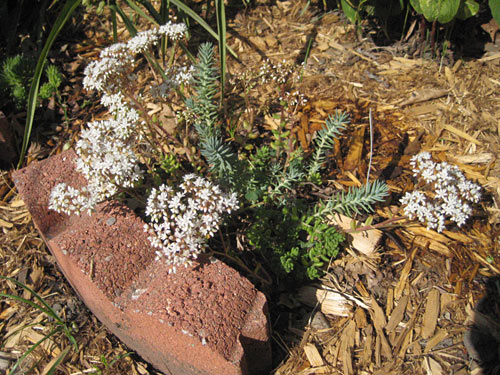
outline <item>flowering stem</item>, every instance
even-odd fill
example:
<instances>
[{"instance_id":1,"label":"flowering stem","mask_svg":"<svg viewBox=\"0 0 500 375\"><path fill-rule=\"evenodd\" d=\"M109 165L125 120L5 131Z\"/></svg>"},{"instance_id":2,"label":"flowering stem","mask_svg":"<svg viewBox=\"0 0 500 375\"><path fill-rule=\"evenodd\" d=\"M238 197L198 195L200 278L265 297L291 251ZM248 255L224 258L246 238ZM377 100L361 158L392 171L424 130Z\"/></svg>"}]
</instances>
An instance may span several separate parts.
<instances>
[{"instance_id":1,"label":"flowering stem","mask_svg":"<svg viewBox=\"0 0 500 375\"><path fill-rule=\"evenodd\" d=\"M397 216L388 219L382 222L372 225L368 225L360 227L358 227L354 229L351 228L343 231L346 233L356 233L364 231L373 230L375 229L388 227L391 224L398 221L406 220L409 218L406 216Z\"/></svg>"}]
</instances>

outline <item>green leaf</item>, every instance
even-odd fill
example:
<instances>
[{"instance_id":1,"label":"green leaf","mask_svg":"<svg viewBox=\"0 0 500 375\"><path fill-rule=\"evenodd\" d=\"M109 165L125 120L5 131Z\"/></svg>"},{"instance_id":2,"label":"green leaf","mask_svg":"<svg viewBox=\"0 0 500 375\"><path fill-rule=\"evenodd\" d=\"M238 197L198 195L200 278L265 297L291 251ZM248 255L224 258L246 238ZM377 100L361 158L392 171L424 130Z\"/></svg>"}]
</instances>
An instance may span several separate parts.
<instances>
[{"instance_id":1,"label":"green leaf","mask_svg":"<svg viewBox=\"0 0 500 375\"><path fill-rule=\"evenodd\" d=\"M195 12L181 1L179 0L170 0L171 3L188 15L201 25L204 29L218 41L219 41L219 37L215 31ZM228 46L227 47L228 51L236 58L238 58L237 54Z\"/></svg>"},{"instance_id":2,"label":"green leaf","mask_svg":"<svg viewBox=\"0 0 500 375\"><path fill-rule=\"evenodd\" d=\"M432 22L437 21L443 24L447 23L454 19L459 9L461 0L421 0L419 1L422 11L422 12L427 21Z\"/></svg>"},{"instance_id":3,"label":"green leaf","mask_svg":"<svg viewBox=\"0 0 500 375\"><path fill-rule=\"evenodd\" d=\"M500 0L489 0L489 6L493 17L497 24L500 25Z\"/></svg>"},{"instance_id":4,"label":"green leaf","mask_svg":"<svg viewBox=\"0 0 500 375\"><path fill-rule=\"evenodd\" d=\"M353 7L351 5L347 0L341 0L341 6L343 11L345 15L352 23L356 24L358 20L359 16L358 11Z\"/></svg>"},{"instance_id":5,"label":"green leaf","mask_svg":"<svg viewBox=\"0 0 500 375\"><path fill-rule=\"evenodd\" d=\"M421 0L410 0L410 4L419 15L423 15L423 10L420 4Z\"/></svg>"},{"instance_id":6,"label":"green leaf","mask_svg":"<svg viewBox=\"0 0 500 375\"><path fill-rule=\"evenodd\" d=\"M119 14L123 21L130 35L133 37L137 34L137 30L132 21L125 13L121 7L115 4L113 4L109 6L112 10Z\"/></svg>"},{"instance_id":7,"label":"green leaf","mask_svg":"<svg viewBox=\"0 0 500 375\"><path fill-rule=\"evenodd\" d=\"M457 14L457 18L461 19L459 20L464 20L474 16L479 12L479 3L473 0L466 0L461 2L459 10ZM498 3L500 0L497 0Z\"/></svg>"},{"instance_id":8,"label":"green leaf","mask_svg":"<svg viewBox=\"0 0 500 375\"><path fill-rule=\"evenodd\" d=\"M145 14L141 8L136 5L134 1L128 0L124 0L129 6L129 7L133 9L135 13L151 22L151 23L155 23L155 20L149 16Z\"/></svg>"},{"instance_id":9,"label":"green leaf","mask_svg":"<svg viewBox=\"0 0 500 375\"><path fill-rule=\"evenodd\" d=\"M22 165L28 146L33 124L36 107L41 76L42 75L49 51L57 36L78 5L81 3L81 0L67 0L67 1L56 20L46 41L38 60L29 94L25 130L23 138L23 143L21 148L20 159L18 163L18 169Z\"/></svg>"},{"instance_id":10,"label":"green leaf","mask_svg":"<svg viewBox=\"0 0 500 375\"><path fill-rule=\"evenodd\" d=\"M254 190L252 191L250 191L245 194L245 198L249 201L254 201L258 200L259 196L259 194Z\"/></svg>"},{"instance_id":11,"label":"green leaf","mask_svg":"<svg viewBox=\"0 0 500 375\"><path fill-rule=\"evenodd\" d=\"M224 0L215 0L216 9L218 36L219 54L220 68L221 90L221 94L220 99L221 105L224 99L224 94L226 79L226 62L227 58L226 29L226 20Z\"/></svg>"}]
</instances>

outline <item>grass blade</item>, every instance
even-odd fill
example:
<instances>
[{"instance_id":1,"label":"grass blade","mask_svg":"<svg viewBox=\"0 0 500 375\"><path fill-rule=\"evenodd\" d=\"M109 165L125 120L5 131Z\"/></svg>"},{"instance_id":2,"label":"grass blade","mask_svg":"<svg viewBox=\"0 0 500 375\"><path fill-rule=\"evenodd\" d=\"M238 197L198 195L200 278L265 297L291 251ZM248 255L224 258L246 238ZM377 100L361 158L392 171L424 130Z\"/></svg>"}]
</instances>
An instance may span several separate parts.
<instances>
[{"instance_id":1,"label":"grass blade","mask_svg":"<svg viewBox=\"0 0 500 375\"><path fill-rule=\"evenodd\" d=\"M137 30L134 25L132 21L130 19L125 13L122 8L115 3L109 6L110 8L119 14L131 36L133 37L137 34Z\"/></svg>"},{"instance_id":2,"label":"grass blade","mask_svg":"<svg viewBox=\"0 0 500 375\"><path fill-rule=\"evenodd\" d=\"M162 17L156 10L154 7L149 1L145 0L138 0L138 2L146 8L146 9L154 19L157 24L161 25L163 24L165 20Z\"/></svg>"},{"instance_id":3,"label":"grass blade","mask_svg":"<svg viewBox=\"0 0 500 375\"><path fill-rule=\"evenodd\" d=\"M39 88L41 76L47 59L47 56L57 36L69 18L76 8L81 2L81 0L67 0L67 1L56 20L38 59L29 94L25 129L23 139L21 150L20 159L17 167L20 168L23 163L31 135Z\"/></svg>"},{"instance_id":4,"label":"grass blade","mask_svg":"<svg viewBox=\"0 0 500 375\"><path fill-rule=\"evenodd\" d=\"M16 370L24 361L26 357L30 354L40 345L45 341L57 333L61 331L62 327L58 326L37 342L30 347L16 362L11 369L9 373L14 374Z\"/></svg>"},{"instance_id":5,"label":"grass blade","mask_svg":"<svg viewBox=\"0 0 500 375\"><path fill-rule=\"evenodd\" d=\"M219 41L219 37L215 31L207 24L205 20L204 20L190 8L179 0L170 0L171 4L172 3L178 8L188 15L198 23L211 35L218 41ZM226 45L229 52L236 58L238 58L237 54L228 46Z\"/></svg>"},{"instance_id":6,"label":"grass blade","mask_svg":"<svg viewBox=\"0 0 500 375\"><path fill-rule=\"evenodd\" d=\"M59 322L59 323L64 325L64 323L55 311L48 305L46 301L33 290L27 286L20 282L10 277L0 276L0 279L8 280L12 282L18 286L30 292L45 308L42 307L32 302L21 297L8 295L4 295L4 296L13 298L18 300L22 300L32 306L44 312Z\"/></svg>"},{"instance_id":7,"label":"grass blade","mask_svg":"<svg viewBox=\"0 0 500 375\"><path fill-rule=\"evenodd\" d=\"M57 367L64 359L70 350L72 346L68 346L61 352L60 352L58 356L51 360L44 370L43 369L42 375L51 375L55 371ZM49 367L48 369L46 368Z\"/></svg>"},{"instance_id":8,"label":"grass blade","mask_svg":"<svg viewBox=\"0 0 500 375\"><path fill-rule=\"evenodd\" d=\"M41 306L33 302L22 297L5 293L0 293L0 297L3 297L18 301L27 304L36 309L50 316L51 316L50 311L49 311L45 309Z\"/></svg>"},{"instance_id":9,"label":"grass blade","mask_svg":"<svg viewBox=\"0 0 500 375\"><path fill-rule=\"evenodd\" d=\"M133 9L135 13L136 13L140 16L146 19L152 23L157 23L158 21L149 16L139 7L133 1L129 0L124 0L128 5L129 7Z\"/></svg>"},{"instance_id":10,"label":"grass blade","mask_svg":"<svg viewBox=\"0 0 500 375\"><path fill-rule=\"evenodd\" d=\"M113 42L116 43L118 42L117 22L116 11L112 9L111 10L111 18L112 24L113 38Z\"/></svg>"},{"instance_id":11,"label":"grass blade","mask_svg":"<svg viewBox=\"0 0 500 375\"><path fill-rule=\"evenodd\" d=\"M226 21L224 0L215 0L216 8L217 23L218 33L218 38L219 52L220 66L221 88L221 96L220 101L222 105L224 98L224 94L226 79L226 60L227 56L226 43Z\"/></svg>"}]
</instances>

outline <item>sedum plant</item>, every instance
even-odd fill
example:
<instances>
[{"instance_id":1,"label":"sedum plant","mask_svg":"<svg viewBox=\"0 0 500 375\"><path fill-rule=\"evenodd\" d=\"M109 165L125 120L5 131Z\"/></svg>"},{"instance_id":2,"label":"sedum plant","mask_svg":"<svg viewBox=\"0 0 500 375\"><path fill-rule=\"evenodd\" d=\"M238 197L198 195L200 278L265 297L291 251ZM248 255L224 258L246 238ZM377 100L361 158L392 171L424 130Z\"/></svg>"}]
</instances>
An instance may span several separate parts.
<instances>
[{"instance_id":1,"label":"sedum plant","mask_svg":"<svg viewBox=\"0 0 500 375\"><path fill-rule=\"evenodd\" d=\"M147 122L143 118L145 108L140 97L136 98L132 86L135 56L151 49L163 35L175 40L182 38L186 30L185 25L168 23L157 29L140 32L126 43L117 43L101 51L99 59L90 63L85 69L84 86L87 90L95 90L101 94L101 102L109 111L112 116L105 120L91 122L81 134L76 146L77 159L76 168L88 180L88 186L79 190L62 184L57 185L51 193L49 208L59 212L80 214L84 212L91 213L97 203L109 198L126 189L132 188L141 181L143 174L139 165L139 144L146 143L146 150L160 147L152 121ZM177 82L179 78L174 76L172 80Z\"/></svg>"},{"instance_id":2,"label":"sedum plant","mask_svg":"<svg viewBox=\"0 0 500 375\"><path fill-rule=\"evenodd\" d=\"M163 36L175 41L183 37L186 30L185 25L168 23L156 29L140 32L126 43L117 43L103 50L99 59L89 64L85 70L84 87L89 90L94 90L101 94L101 103L108 108L111 118L89 123L76 144L76 169L88 180L88 185L80 189L60 183L51 192L49 208L65 214L91 214L97 204L126 190L133 189L147 177L140 166L150 155L161 154L158 163L163 170L177 170L176 162L161 152L166 140L159 138L161 131L155 121L147 115L145 99L136 93L135 81L136 55L149 53ZM173 273L181 265L188 266L205 248L206 240L216 232L224 214L228 214L237 208L236 195L223 193L218 186L199 176L187 173L177 189L163 184L157 188L152 188L146 206L146 214L152 221L143 228L148 234L152 246L157 249L157 259L163 258L170 266ZM186 83L191 79L189 70L169 68L160 75L170 74L163 82L154 85L151 96L162 98L170 88ZM208 111L200 111L199 115L206 121L202 115Z\"/></svg>"},{"instance_id":3,"label":"sedum plant","mask_svg":"<svg viewBox=\"0 0 500 375\"><path fill-rule=\"evenodd\" d=\"M481 197L480 186L466 179L458 167L445 162L437 163L433 161L430 153L424 152L412 157L410 164L415 177L419 178L419 186L424 189L405 193L401 200L404 206L404 213L411 219L417 219L423 223L427 223L427 228L441 232L445 229L447 220L454 222L460 227L464 224L472 212L471 203L478 203Z\"/></svg>"},{"instance_id":4,"label":"sedum plant","mask_svg":"<svg viewBox=\"0 0 500 375\"><path fill-rule=\"evenodd\" d=\"M146 215L151 217L151 224L146 224L145 229L150 235L149 239L153 247L157 248L157 258L163 258L174 267L170 270L175 272L177 265L189 265L204 249L205 243L204 239L212 237L218 229L221 217L225 213L229 214L239 207L234 193L230 195L223 193L218 186L212 184L207 180L193 174L186 174L177 191L166 185L162 185L157 189L152 190L147 202Z\"/></svg>"}]
</instances>

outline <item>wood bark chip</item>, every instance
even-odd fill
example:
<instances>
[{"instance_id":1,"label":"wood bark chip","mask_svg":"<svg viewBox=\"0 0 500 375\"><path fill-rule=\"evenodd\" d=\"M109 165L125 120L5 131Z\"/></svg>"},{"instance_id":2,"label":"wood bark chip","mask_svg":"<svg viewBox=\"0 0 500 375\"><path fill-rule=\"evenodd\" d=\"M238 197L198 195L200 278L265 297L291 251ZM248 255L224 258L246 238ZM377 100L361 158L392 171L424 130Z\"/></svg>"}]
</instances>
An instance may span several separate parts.
<instances>
[{"instance_id":1,"label":"wood bark chip","mask_svg":"<svg viewBox=\"0 0 500 375\"><path fill-rule=\"evenodd\" d=\"M382 309L377 303L375 299L372 296L371 301L371 316L377 333L377 337L380 341L381 349L383 356L388 359L392 359L392 350L384 332L384 329L387 324L386 318Z\"/></svg>"},{"instance_id":2,"label":"wood bark chip","mask_svg":"<svg viewBox=\"0 0 500 375\"><path fill-rule=\"evenodd\" d=\"M441 365L435 360L432 357L428 356L424 358L423 362L423 366L427 373L427 375L443 375L444 373Z\"/></svg>"},{"instance_id":3,"label":"wood bark chip","mask_svg":"<svg viewBox=\"0 0 500 375\"><path fill-rule=\"evenodd\" d=\"M387 333L391 333L399 324L402 320L403 319L407 304L409 299L408 295L404 295L399 301L396 307L393 311L386 327L386 331Z\"/></svg>"},{"instance_id":4,"label":"wood bark chip","mask_svg":"<svg viewBox=\"0 0 500 375\"><path fill-rule=\"evenodd\" d=\"M423 89L412 92L409 98L399 104L401 107L406 106L412 104L420 103L439 98L444 96L449 93L449 89Z\"/></svg>"},{"instance_id":5,"label":"wood bark chip","mask_svg":"<svg viewBox=\"0 0 500 375\"><path fill-rule=\"evenodd\" d=\"M437 325L437 320L439 315L440 309L440 292L436 289L432 289L427 296L427 300L425 312L423 316L422 333L422 338L427 339L433 335Z\"/></svg>"},{"instance_id":6,"label":"wood bark chip","mask_svg":"<svg viewBox=\"0 0 500 375\"><path fill-rule=\"evenodd\" d=\"M445 339L449 335L447 331L443 329L441 329L428 341L425 348L424 353L428 353L437 345Z\"/></svg>"},{"instance_id":7,"label":"wood bark chip","mask_svg":"<svg viewBox=\"0 0 500 375\"><path fill-rule=\"evenodd\" d=\"M418 247L415 247L412 252L410 256L406 262L401 273L400 278L397 285L395 289L395 294L394 292L395 299L400 299L403 293L403 291L407 284L409 275L412 268L413 260L415 256L418 249Z\"/></svg>"},{"instance_id":8,"label":"wood bark chip","mask_svg":"<svg viewBox=\"0 0 500 375\"><path fill-rule=\"evenodd\" d=\"M374 253L377 246L380 241L382 236L382 232L377 229L370 230L357 232L347 234L347 240L351 247L365 255L369 255ZM344 230L351 230L351 222L355 222L357 226L362 225L354 220L346 216L340 214L336 214L329 217L330 222Z\"/></svg>"},{"instance_id":9,"label":"wood bark chip","mask_svg":"<svg viewBox=\"0 0 500 375\"><path fill-rule=\"evenodd\" d=\"M479 141L465 132L452 126L447 124L448 125L444 125L444 130L446 130L456 135L461 138L480 146L483 144Z\"/></svg>"},{"instance_id":10,"label":"wood bark chip","mask_svg":"<svg viewBox=\"0 0 500 375\"><path fill-rule=\"evenodd\" d=\"M306 356L308 360L312 367L317 367L322 366L324 365L324 361L315 345L311 343L307 343L303 348Z\"/></svg>"},{"instance_id":11,"label":"wood bark chip","mask_svg":"<svg viewBox=\"0 0 500 375\"><path fill-rule=\"evenodd\" d=\"M363 347L363 350L360 362L360 365L364 367L368 366L371 362L372 361L373 345L373 327L374 326L370 325L364 330L365 339Z\"/></svg>"}]
</instances>

